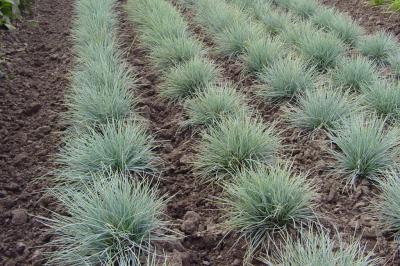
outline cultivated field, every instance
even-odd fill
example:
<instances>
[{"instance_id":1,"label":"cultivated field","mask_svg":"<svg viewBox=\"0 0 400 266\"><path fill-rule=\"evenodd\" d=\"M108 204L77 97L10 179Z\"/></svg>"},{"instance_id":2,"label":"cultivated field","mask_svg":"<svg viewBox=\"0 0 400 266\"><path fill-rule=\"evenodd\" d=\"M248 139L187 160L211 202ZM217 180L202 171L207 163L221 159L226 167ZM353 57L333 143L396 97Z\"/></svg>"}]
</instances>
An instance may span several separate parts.
<instances>
[{"instance_id":1,"label":"cultivated field","mask_svg":"<svg viewBox=\"0 0 400 266\"><path fill-rule=\"evenodd\" d=\"M400 15L394 13L388 18L370 5L336 1L292 0L76 0L71 3L62 2L55 12L50 0L33 1L32 14L23 22L16 23L14 32L1 31L0 55L4 54L5 68L0 84L3 106L1 116L5 126L0 132L5 138L1 166L0 206L3 213L1 217L0 264L11 265L310 265L399 265L400 203L400 58L399 27L390 23L400 20ZM12 56L17 59L7 64Z\"/></svg>"}]
</instances>

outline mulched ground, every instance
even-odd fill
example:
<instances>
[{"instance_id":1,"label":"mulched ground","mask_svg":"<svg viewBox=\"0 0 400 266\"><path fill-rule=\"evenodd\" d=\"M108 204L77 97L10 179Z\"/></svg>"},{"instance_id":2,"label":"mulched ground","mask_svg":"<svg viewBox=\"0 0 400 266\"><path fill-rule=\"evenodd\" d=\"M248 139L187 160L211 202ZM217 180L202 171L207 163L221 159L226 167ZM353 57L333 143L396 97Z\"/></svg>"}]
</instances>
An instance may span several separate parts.
<instances>
[{"instance_id":1,"label":"mulched ground","mask_svg":"<svg viewBox=\"0 0 400 266\"><path fill-rule=\"evenodd\" d=\"M33 2L32 15L24 16L23 22L16 25L17 30L11 32L0 29L0 69L2 73L0 79L0 265L40 265L43 251L39 246L49 241L49 236L42 232L43 226L34 216L48 215L49 198L43 197L43 189L48 187L47 181L37 181L37 178L46 174L53 168L51 157L56 152L62 127L59 123L59 114L64 111L63 102L64 90L68 85L68 79L69 63L71 58L69 37L72 6L70 1L38 0Z\"/></svg>"},{"instance_id":2,"label":"mulched ground","mask_svg":"<svg viewBox=\"0 0 400 266\"><path fill-rule=\"evenodd\" d=\"M26 17L14 32L0 30L0 71L4 74L0 79L0 265L40 265L43 251L40 247L52 237L41 231L43 227L33 216L50 214L45 208L53 208L51 199L43 198L42 190L50 186L46 181L34 181L54 168L51 158L57 150L63 129L58 115L65 109L62 105L64 91L68 86L68 73L71 59L69 33L72 10L71 1L35 0L32 15ZM223 221L222 214L211 200L213 196L220 196L222 189L198 184L191 170L191 162L196 153L195 148L199 137L197 133L179 126L184 119L181 106L169 104L158 97L159 73L154 71L138 41L133 26L127 22L125 13L121 9L121 38L129 61L138 75L139 85L136 95L140 97L139 109L144 117L149 120L149 127L159 143L157 151L164 162L159 191L175 196L168 205L167 213L175 229L182 233L182 238L165 246L175 265L241 265L245 249L242 242L235 244L237 236L228 233L219 226ZM333 231L335 227L346 239L363 233L363 241L370 251L374 246L377 254L385 258L387 265L400 265L400 260L396 253L396 246L390 235L383 235L378 222L368 209L378 191L368 183L359 184L355 191L343 189L343 177L331 175L329 167L333 162L328 152L330 144L326 134L321 132L312 136L306 132L289 128L281 121L278 125L285 146L281 156L294 160L294 171L309 172L309 178L315 182L320 195L316 200L319 206L317 210L325 226ZM399 35L399 15L389 15L376 8L353 1L326 0L326 2L348 12L357 19L359 23L373 31L380 29L387 29ZM247 96L252 97L251 87L255 82L254 77L242 76L240 63L210 54L222 69L225 78L248 91ZM282 112L279 106L252 100L251 104L259 110L266 122L277 120ZM202 33L201 29L192 25L193 32L209 47L213 43ZM191 12L184 12L190 22Z\"/></svg>"}]
</instances>

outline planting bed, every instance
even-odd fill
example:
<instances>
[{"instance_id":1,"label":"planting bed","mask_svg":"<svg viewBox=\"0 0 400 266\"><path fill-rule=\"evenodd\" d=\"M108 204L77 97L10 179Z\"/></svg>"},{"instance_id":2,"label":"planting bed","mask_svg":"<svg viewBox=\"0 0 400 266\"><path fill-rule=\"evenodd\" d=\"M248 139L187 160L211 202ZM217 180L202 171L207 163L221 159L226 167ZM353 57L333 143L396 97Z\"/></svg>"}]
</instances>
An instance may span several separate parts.
<instances>
[{"instance_id":1,"label":"planting bed","mask_svg":"<svg viewBox=\"0 0 400 266\"><path fill-rule=\"evenodd\" d=\"M226 202L230 182L220 183L220 179L241 180L244 167L233 168L233 161L217 170L212 166L205 167L208 157L199 164L199 155L204 153L208 129L221 127L237 118L246 117L249 126L262 125L273 133L261 135L265 138L279 136L281 143L275 156L290 163L290 178L299 177L299 188L309 182L316 193L311 202L316 216L313 227L319 222L330 239L340 237L343 242L350 243L358 239L365 250L356 248L360 256L373 252L372 258L379 258L379 262L359 265L399 265L398 243L392 231L387 232L374 206L380 199L382 192L377 184L363 177L356 178L354 185L347 182L355 179L345 172L336 172L337 162L331 152L341 147L329 131L327 124L313 131L293 126L285 117L289 105L296 106L297 91L280 98L271 99L258 91L260 87L270 85L263 78L265 68L254 71L246 64L247 46L237 53L234 47L226 54L220 32L198 18L200 8L188 0L150 0L155 11L161 6L165 16L182 22L181 28L156 27L158 17L149 12L145 18L135 15L135 5L144 4L145 0L100 0L116 8L92 16L113 32L98 30L99 42L82 32L82 25L71 23L74 18L73 3L66 1L34 0L32 14L16 25L15 32L0 30L0 265L43 265L51 259L50 265L62 264L65 255L71 265L80 265L84 261L89 265L130 265L119 257L137 262L129 253L137 254L141 263L149 251L160 256L142 265L162 265L163 253L171 265L267 265L261 258L276 259L267 255L278 253L281 237L289 236L298 239L298 231L286 221L288 229L279 237L275 235L274 244L249 254L249 237L240 236L241 226L231 228L225 224L230 218ZM153 236L165 233L164 226L156 227L136 243L126 231L118 233L118 226L126 221L113 224L113 219L106 215L97 217L106 235L109 229L114 233L95 247L112 242L113 248L91 259L90 244L81 250L68 253L57 252L80 237L57 224L43 218L58 217L52 211L68 217L69 208L44 191L50 187L63 188L55 192L62 197L72 191L100 194L113 185L98 188L84 178L98 178L92 172L105 176L104 184L132 173L125 186L149 185L160 195L172 196L165 204L165 211L156 214L158 220L168 221L168 227L175 236L167 241L153 241ZM118 143L112 139L116 153L111 152L97 161L90 161L104 151L100 149L86 157L84 153L74 164L68 145L86 134L86 126L92 126L94 134L100 139L105 135L105 127L121 120L119 134L127 139L138 126L136 118L144 125L142 134L154 156L144 163L156 168L155 174L145 167L139 169L123 155L118 158L118 151L129 148L129 141ZM206 124L187 126L191 118L186 99L195 98L208 89L218 91L225 86L234 88L243 101L244 113L235 110L226 114L226 119L219 113L210 125ZM99 81L98 86L105 90L121 89L115 97L119 100L133 99L133 104L125 108L121 116L116 114L113 108L93 119L80 116L81 120L65 106L65 94L74 86L75 99L68 93L67 105L71 107L91 92L90 82L96 81L97 73L111 83L122 81L115 86ZM324 4L333 6L350 14L354 20L370 33L387 29L399 38L399 14L388 15L374 7L367 6L363 1L343 1L325 0ZM216 74L203 83L188 86L182 95L168 90L172 87L180 89L180 77L173 76L174 69L191 71L180 66L198 59L207 66L212 65ZM157 35L178 33L178 41L195 42L193 50L203 52L183 58L163 57L160 46L170 53L171 46L157 44ZM103 61L95 53L89 56L81 52L91 45L103 53L102 45L114 37L118 37L116 42L111 42L111 57ZM305 53L301 45L288 45L284 42L283 55ZM239 12L241 17L261 28L266 27L244 9ZM245 163L256 169L260 164L269 166L270 160L253 157ZM314 73L317 80L326 79L330 73L330 67ZM221 0L229 7L219 12L235 10L238 0ZM106 67L92 73L89 61L104 63ZM390 74L390 66L377 66L380 76L385 77ZM96 230L94 225L80 244L88 243ZM93 170L79 160L85 160L100 168ZM88 80L80 79L80 73L90 73ZM75 0L90 5L97 1L87 0ZM229 130L223 132L222 141L228 138ZM89 140L83 138L82 146L91 145ZM73 216L66 225L80 220ZM270 40L265 37L256 36L258 41ZM357 50L344 53L349 58ZM122 74L110 66L114 62ZM396 124L388 120L384 128ZM195 75L203 71L193 67ZM71 38L71 29L74 29L75 39ZM362 93L350 91L360 98ZM80 101L83 107L91 102ZM89 114L96 111L83 108ZM111 125L110 136L116 130ZM141 198L141 186L136 197ZM107 197L95 203L107 202ZM131 130L121 134L129 125ZM116 202L120 202L119 195L115 195ZM243 139L249 140L250 131ZM105 97L104 104L112 101ZM156 199L152 194L148 202ZM115 211L114 216L124 215ZM53 226L51 231L45 224ZM81 86L86 81L89 86Z\"/></svg>"}]
</instances>

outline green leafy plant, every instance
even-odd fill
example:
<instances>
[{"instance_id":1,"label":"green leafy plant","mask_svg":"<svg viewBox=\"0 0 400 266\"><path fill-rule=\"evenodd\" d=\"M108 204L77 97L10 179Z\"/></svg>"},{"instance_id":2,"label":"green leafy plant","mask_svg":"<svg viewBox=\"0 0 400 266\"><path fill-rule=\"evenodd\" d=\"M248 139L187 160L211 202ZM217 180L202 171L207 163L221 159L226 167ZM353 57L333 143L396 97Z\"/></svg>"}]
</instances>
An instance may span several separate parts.
<instances>
[{"instance_id":1,"label":"green leafy plant","mask_svg":"<svg viewBox=\"0 0 400 266\"><path fill-rule=\"evenodd\" d=\"M399 173L394 170L386 173L385 176L386 178L379 183L380 185L381 192L379 196L379 199L375 205L375 209L376 209L382 222L385 226L387 231L395 232L396 237L400 236L400 184Z\"/></svg>"},{"instance_id":2,"label":"green leafy plant","mask_svg":"<svg viewBox=\"0 0 400 266\"><path fill-rule=\"evenodd\" d=\"M227 117L232 117L240 115L243 113L250 113L249 107L248 107L244 96L236 91L235 89L228 86L219 87L211 86L206 89L197 93L195 97L185 102L185 112L188 118L185 124L192 126L196 125L207 126L213 125L218 122Z\"/></svg>"},{"instance_id":3,"label":"green leafy plant","mask_svg":"<svg viewBox=\"0 0 400 266\"><path fill-rule=\"evenodd\" d=\"M336 90L331 88L320 88L322 89L308 90L299 96L295 105L290 105L286 115L291 124L297 127L312 130L323 128L324 129L331 129L336 127L344 120L348 118L358 109L355 100L350 96L348 92L344 92L340 90Z\"/></svg>"},{"instance_id":4,"label":"green leafy plant","mask_svg":"<svg viewBox=\"0 0 400 266\"><path fill-rule=\"evenodd\" d=\"M349 60L343 62L335 68L332 74L332 80L336 86L356 91L360 91L362 88L370 86L378 79L375 66L367 59L363 57L356 57L356 58Z\"/></svg>"},{"instance_id":5,"label":"green leafy plant","mask_svg":"<svg viewBox=\"0 0 400 266\"><path fill-rule=\"evenodd\" d=\"M278 40L274 39L258 39L248 45L246 51L243 56L243 59L247 68L249 72L254 73L258 73L262 71L265 67L269 66L278 59L282 57L283 44Z\"/></svg>"},{"instance_id":6,"label":"green leafy plant","mask_svg":"<svg viewBox=\"0 0 400 266\"><path fill-rule=\"evenodd\" d=\"M303 175L292 173L290 165L276 165L269 167L259 167L241 172L232 182L227 182L224 186L226 195L220 199L223 209L226 213L226 225L228 229L238 232L241 238L245 239L249 245L249 249L248 253L251 254L258 248L266 247L269 241L273 238L275 233L282 233L291 228L300 228L313 222L314 218L313 209L315 205L313 201L316 194L313 185Z\"/></svg>"},{"instance_id":7,"label":"green leafy plant","mask_svg":"<svg viewBox=\"0 0 400 266\"><path fill-rule=\"evenodd\" d=\"M392 10L399 12L400 10L400 0L391 0L390 7Z\"/></svg>"},{"instance_id":8,"label":"green leafy plant","mask_svg":"<svg viewBox=\"0 0 400 266\"><path fill-rule=\"evenodd\" d=\"M341 238L339 234L332 240L327 233L322 232L316 232L301 230L300 237L297 241L287 234L284 239L284 243L282 248L276 255L264 260L265 263L273 265L289 265L293 266L312 265L341 266L346 266L350 265L355 266L373 266L378 265L379 259L375 258L372 252L365 253L365 249L361 244L359 239L352 239L349 243L345 243Z\"/></svg>"},{"instance_id":9,"label":"green leafy plant","mask_svg":"<svg viewBox=\"0 0 400 266\"><path fill-rule=\"evenodd\" d=\"M85 181L89 178L91 173L96 173L108 170L116 172L128 172L135 174L154 173L155 169L154 163L156 159L152 150L154 146L154 140L147 132L145 127L140 122L129 122L127 123L110 121L107 125L101 126L99 131L88 127L86 132L70 137L61 151L58 156L57 162L61 164L60 177L61 181L67 183Z\"/></svg>"},{"instance_id":10,"label":"green leafy plant","mask_svg":"<svg viewBox=\"0 0 400 266\"><path fill-rule=\"evenodd\" d=\"M380 64L387 63L389 57L399 52L399 46L397 42L395 37L391 34L381 31L368 37L360 43L358 47L362 54L366 56Z\"/></svg>"},{"instance_id":11,"label":"green leafy plant","mask_svg":"<svg viewBox=\"0 0 400 266\"><path fill-rule=\"evenodd\" d=\"M385 0L369 0L370 3L375 6L382 5L385 3Z\"/></svg>"},{"instance_id":12,"label":"green leafy plant","mask_svg":"<svg viewBox=\"0 0 400 266\"><path fill-rule=\"evenodd\" d=\"M126 175L113 173L104 173L91 177L95 182L82 186L79 191L69 188L54 190L52 194L64 207L66 214L53 213L53 218L44 220L55 237L48 245L52 250L48 255L50 265L140 265L140 260L143 256L152 258L153 246L154 241L165 240L171 238L167 223L162 218L167 198L163 196L159 197L156 186L151 186L147 181L129 181L130 177Z\"/></svg>"},{"instance_id":13,"label":"green leafy plant","mask_svg":"<svg viewBox=\"0 0 400 266\"><path fill-rule=\"evenodd\" d=\"M299 49L302 55L312 63L316 65L318 70L324 71L331 67L335 67L340 60L343 55L345 50L341 41L333 35L318 31L317 31L312 34L306 34L301 37L299 41Z\"/></svg>"},{"instance_id":14,"label":"green leafy plant","mask_svg":"<svg viewBox=\"0 0 400 266\"><path fill-rule=\"evenodd\" d=\"M21 10L28 9L30 6L30 0L0 0L0 26L4 26L9 29L14 29L14 27L12 24L12 20L20 18L21 14Z\"/></svg>"},{"instance_id":15,"label":"green leafy plant","mask_svg":"<svg viewBox=\"0 0 400 266\"><path fill-rule=\"evenodd\" d=\"M275 160L275 156L280 145L280 141L275 134L273 125L268 126L257 119L252 119L247 113L237 116L224 119L204 132L200 141L198 155L194 163L196 172L207 182L214 182L233 175L239 171L250 168L257 164L270 164Z\"/></svg>"},{"instance_id":16,"label":"green leafy plant","mask_svg":"<svg viewBox=\"0 0 400 266\"><path fill-rule=\"evenodd\" d=\"M291 57L289 56L275 61L272 65L264 69L258 76L263 85L260 85L258 93L261 97L271 101L276 101L294 97L296 93L300 93L308 89L314 88L314 70L311 68L307 68L307 64L301 59L297 57Z\"/></svg>"},{"instance_id":17,"label":"green leafy plant","mask_svg":"<svg viewBox=\"0 0 400 266\"><path fill-rule=\"evenodd\" d=\"M366 103L369 107L376 112L381 115L386 116L390 119L394 119L396 120L400 118L400 85L384 80L379 80L363 90L363 98Z\"/></svg>"},{"instance_id":18,"label":"green leafy plant","mask_svg":"<svg viewBox=\"0 0 400 266\"><path fill-rule=\"evenodd\" d=\"M399 147L400 141L400 133L398 128L386 126L385 121L375 116L367 116L357 115L349 119L331 134L331 138L334 144L336 144L339 150L331 150L333 155L338 162L334 169L338 172L346 175L349 183L353 184L357 178L365 178L373 180L378 180L385 171L397 166L400 153Z\"/></svg>"},{"instance_id":19,"label":"green leafy plant","mask_svg":"<svg viewBox=\"0 0 400 266\"><path fill-rule=\"evenodd\" d=\"M215 84L219 76L219 72L213 63L198 57L196 57L191 60L172 69L164 75L161 87L160 95L172 101L183 101L191 97L198 92L204 90L208 86Z\"/></svg>"}]
</instances>

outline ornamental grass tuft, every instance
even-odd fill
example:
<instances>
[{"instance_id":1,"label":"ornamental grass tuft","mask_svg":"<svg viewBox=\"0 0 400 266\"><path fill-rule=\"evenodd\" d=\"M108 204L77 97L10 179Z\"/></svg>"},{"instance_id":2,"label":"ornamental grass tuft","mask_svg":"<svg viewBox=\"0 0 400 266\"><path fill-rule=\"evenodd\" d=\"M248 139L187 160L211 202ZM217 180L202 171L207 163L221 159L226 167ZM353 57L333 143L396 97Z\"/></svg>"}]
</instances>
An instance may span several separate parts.
<instances>
[{"instance_id":1,"label":"ornamental grass tuft","mask_svg":"<svg viewBox=\"0 0 400 266\"><path fill-rule=\"evenodd\" d=\"M261 166L239 173L232 182L228 182L224 184L225 195L220 200L223 209L226 213L226 225L228 229L239 233L240 237L246 240L248 244L248 253L249 255L258 249L267 247L269 243L276 235L285 232L289 229L300 228L313 222L315 218L313 210L315 204L313 201L316 194L314 187L302 174L292 174L290 165L275 165L270 167L265 167Z\"/></svg>"},{"instance_id":2,"label":"ornamental grass tuft","mask_svg":"<svg viewBox=\"0 0 400 266\"><path fill-rule=\"evenodd\" d=\"M194 162L194 167L200 178L207 182L216 182L229 177L245 169L248 169L258 164L272 164L276 159L276 155L280 145L280 140L275 134L275 128L271 125L267 125L259 120L251 118L247 113L227 118L222 120L203 133L198 150L198 155Z\"/></svg>"}]
</instances>

